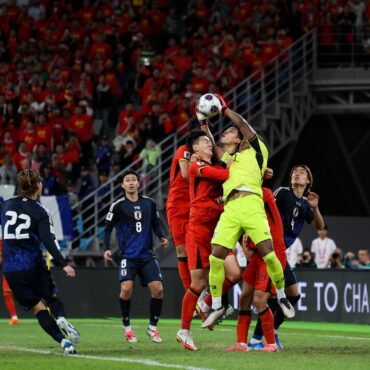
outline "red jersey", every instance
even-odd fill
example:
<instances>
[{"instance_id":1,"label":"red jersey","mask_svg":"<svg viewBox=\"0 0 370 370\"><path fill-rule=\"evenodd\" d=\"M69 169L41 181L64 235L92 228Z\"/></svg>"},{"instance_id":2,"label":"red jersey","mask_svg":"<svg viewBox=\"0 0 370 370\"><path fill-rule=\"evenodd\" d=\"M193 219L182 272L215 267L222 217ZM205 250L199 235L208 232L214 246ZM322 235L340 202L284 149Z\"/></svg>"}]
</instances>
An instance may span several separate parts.
<instances>
[{"instance_id":1,"label":"red jersey","mask_svg":"<svg viewBox=\"0 0 370 370\"><path fill-rule=\"evenodd\" d=\"M167 208L173 206L189 207L189 184L186 179L184 179L181 173L179 162L184 161L190 161L190 151L186 145L181 145L177 150L175 154L171 164L170 177L170 183L167 204Z\"/></svg>"},{"instance_id":2,"label":"red jersey","mask_svg":"<svg viewBox=\"0 0 370 370\"><path fill-rule=\"evenodd\" d=\"M284 230L280 214L275 201L273 193L269 188L262 187L265 210L268 220L269 225L274 247L275 252L278 258L281 262L286 260L286 256L285 251L286 249L284 239ZM247 247L256 248L251 241Z\"/></svg>"},{"instance_id":3,"label":"red jersey","mask_svg":"<svg viewBox=\"0 0 370 370\"><path fill-rule=\"evenodd\" d=\"M77 115L73 115L70 120L70 130L76 133L77 139L81 142L83 143L88 141L92 138L93 132L93 127L91 118L86 114L83 114L79 116Z\"/></svg>"},{"instance_id":4,"label":"red jersey","mask_svg":"<svg viewBox=\"0 0 370 370\"><path fill-rule=\"evenodd\" d=\"M222 196L222 183L229 177L229 170L223 168L220 164L212 165L203 161L190 163L189 174L190 209L189 222L198 224L211 223L218 219L223 209L223 205L217 204L216 199Z\"/></svg>"}]
</instances>

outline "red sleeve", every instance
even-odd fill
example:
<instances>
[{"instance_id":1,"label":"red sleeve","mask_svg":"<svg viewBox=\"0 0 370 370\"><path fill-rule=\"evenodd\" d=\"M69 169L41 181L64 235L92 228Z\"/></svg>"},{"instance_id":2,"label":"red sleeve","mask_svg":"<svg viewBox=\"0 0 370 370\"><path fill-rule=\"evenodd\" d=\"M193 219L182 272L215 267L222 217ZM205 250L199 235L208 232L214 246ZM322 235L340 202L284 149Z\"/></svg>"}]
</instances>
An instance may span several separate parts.
<instances>
[{"instance_id":1,"label":"red sleeve","mask_svg":"<svg viewBox=\"0 0 370 370\"><path fill-rule=\"evenodd\" d=\"M177 155L177 161L185 160L189 161L191 156L189 151L186 145L179 147L180 150L176 153Z\"/></svg>"},{"instance_id":2,"label":"red sleeve","mask_svg":"<svg viewBox=\"0 0 370 370\"><path fill-rule=\"evenodd\" d=\"M192 164L192 171L195 172L195 176L204 178L213 179L217 181L226 181L228 178L229 174L229 170L227 169L219 168L215 168L204 162L196 162Z\"/></svg>"}]
</instances>

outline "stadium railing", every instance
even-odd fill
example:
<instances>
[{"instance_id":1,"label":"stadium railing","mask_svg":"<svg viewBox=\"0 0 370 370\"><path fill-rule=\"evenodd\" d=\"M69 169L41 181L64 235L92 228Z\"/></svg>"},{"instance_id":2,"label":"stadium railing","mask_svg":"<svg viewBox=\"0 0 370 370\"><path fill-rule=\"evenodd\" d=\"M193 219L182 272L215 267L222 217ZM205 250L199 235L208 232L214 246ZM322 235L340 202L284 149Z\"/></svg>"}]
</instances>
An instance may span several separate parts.
<instances>
[{"instance_id":1,"label":"stadium railing","mask_svg":"<svg viewBox=\"0 0 370 370\"><path fill-rule=\"evenodd\" d=\"M314 109L314 103L309 90L309 83L312 79L316 67L317 37L316 30L312 30L281 52L265 66L241 82L228 92L224 96L230 107L248 119L256 130L264 137L269 148L270 157L274 155L292 140L296 138ZM107 207L121 196L120 181L123 172L131 168L136 169L142 177L151 179L142 183L141 191L146 195L154 198L159 209L163 210L169 183L169 175L172 158L178 146L184 143L184 132L188 132L186 124L157 144L161 147L161 155L156 166L144 173L140 166L140 158L108 180L108 182L98 188L78 203L72 207L75 235L74 239L69 244L69 249L74 243L80 246L71 252L71 256L101 256L102 252L99 247L103 239L103 228ZM224 119L219 119L212 123L212 131L217 140L225 125ZM77 224L82 219L86 227L82 229ZM165 216L162 214L165 223Z\"/></svg>"}]
</instances>

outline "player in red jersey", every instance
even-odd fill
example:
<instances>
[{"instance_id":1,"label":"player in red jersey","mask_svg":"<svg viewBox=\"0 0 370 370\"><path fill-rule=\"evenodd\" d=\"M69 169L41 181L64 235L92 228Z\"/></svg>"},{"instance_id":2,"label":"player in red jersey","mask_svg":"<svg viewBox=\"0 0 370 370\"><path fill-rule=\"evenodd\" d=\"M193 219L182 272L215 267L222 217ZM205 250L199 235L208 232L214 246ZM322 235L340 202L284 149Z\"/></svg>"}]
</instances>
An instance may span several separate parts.
<instances>
[{"instance_id":1,"label":"player in red jersey","mask_svg":"<svg viewBox=\"0 0 370 370\"><path fill-rule=\"evenodd\" d=\"M213 150L213 144L204 131L195 131L188 136L188 147L191 153L197 155L198 161L191 162L189 170L190 205L189 220L186 236L186 249L188 257L188 263L191 275L191 285L185 294L182 303L181 328L177 334L177 339L186 349L193 350L197 349L193 341L190 331L190 325L196 305L198 299L202 291L206 286L208 280L209 264L209 256L211 253L211 242L213 231L224 207L216 201L222 194L222 182L228 178L228 169L223 168L220 164L212 164Z\"/></svg>"},{"instance_id":2,"label":"player in red jersey","mask_svg":"<svg viewBox=\"0 0 370 370\"><path fill-rule=\"evenodd\" d=\"M3 276L3 280L2 285L3 293L5 304L9 313L11 317L9 320L9 325L16 325L20 323L20 322L17 316L16 311L15 304L13 299L11 290L6 279L4 275ZM0 232L0 265L2 262L2 248L1 229Z\"/></svg>"},{"instance_id":3,"label":"player in red jersey","mask_svg":"<svg viewBox=\"0 0 370 370\"><path fill-rule=\"evenodd\" d=\"M277 295L267 271L267 267L263 259L259 254L251 241L247 241L247 245L253 254L243 274L243 286L240 301L237 326L237 343L225 350L232 351L248 351L247 340L247 336L251 319L251 312L250 308L252 303L255 305L261 322L266 345L258 350L269 352L274 352L279 350L275 342L274 329L274 319L273 314L266 302L271 295ZM284 236L283 224L271 190L263 187L263 199L273 241L275 252L284 269L286 265L286 260Z\"/></svg>"},{"instance_id":4,"label":"player in red jersey","mask_svg":"<svg viewBox=\"0 0 370 370\"><path fill-rule=\"evenodd\" d=\"M188 172L190 157L190 151L186 145L182 145L177 150L171 164L170 179L170 183L167 203L166 208L168 222L176 252L178 261L178 271L185 290L186 292L190 285L191 279L188 264L188 259L186 254L185 241L186 226L187 226L189 219L189 193Z\"/></svg>"}]
</instances>

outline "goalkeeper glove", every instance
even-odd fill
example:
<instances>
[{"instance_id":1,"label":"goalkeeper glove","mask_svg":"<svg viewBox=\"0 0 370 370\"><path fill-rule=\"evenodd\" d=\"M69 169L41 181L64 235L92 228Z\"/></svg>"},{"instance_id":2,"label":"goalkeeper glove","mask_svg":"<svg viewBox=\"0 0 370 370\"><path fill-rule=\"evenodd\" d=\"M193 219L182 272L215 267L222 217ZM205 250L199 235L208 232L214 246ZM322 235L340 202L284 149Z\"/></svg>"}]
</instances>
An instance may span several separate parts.
<instances>
[{"instance_id":1,"label":"goalkeeper glove","mask_svg":"<svg viewBox=\"0 0 370 370\"><path fill-rule=\"evenodd\" d=\"M225 114L226 109L228 109L228 107L223 97L219 94L215 94L215 96L219 99L220 103L220 112L222 115L226 115Z\"/></svg>"}]
</instances>

